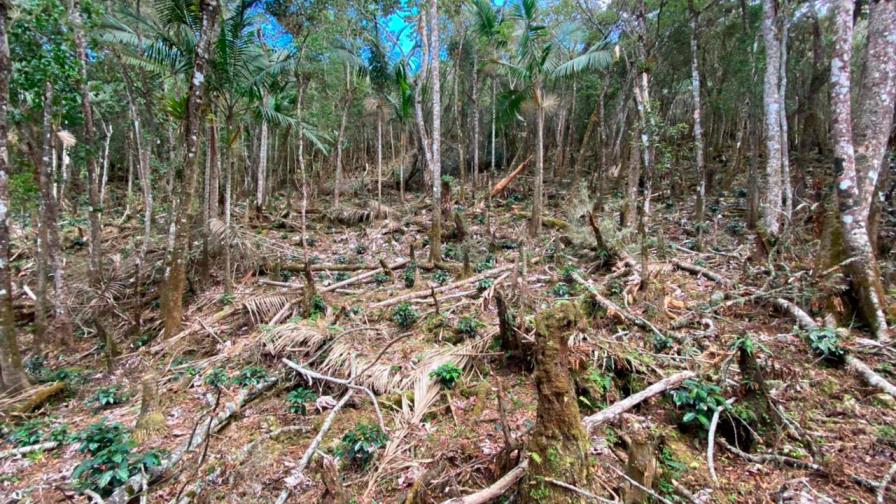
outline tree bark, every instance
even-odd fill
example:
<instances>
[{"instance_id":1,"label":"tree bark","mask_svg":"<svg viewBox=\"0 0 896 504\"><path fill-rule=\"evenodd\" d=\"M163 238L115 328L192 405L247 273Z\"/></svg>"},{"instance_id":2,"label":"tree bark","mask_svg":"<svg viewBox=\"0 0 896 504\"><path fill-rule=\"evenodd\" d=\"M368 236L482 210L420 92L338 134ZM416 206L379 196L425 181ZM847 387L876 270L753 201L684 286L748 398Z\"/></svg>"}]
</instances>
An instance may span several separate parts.
<instances>
[{"instance_id":1,"label":"tree bark","mask_svg":"<svg viewBox=\"0 0 896 504\"><path fill-rule=\"evenodd\" d=\"M693 111L694 129L693 127L696 170L698 178L698 187L695 212L695 224L697 235L697 244L698 250L702 249L705 214L706 180L706 169L704 157L704 144L702 122L701 84L699 62L699 14L694 7L693 0L689 0L688 4L691 17L691 35L690 39L691 59L691 87L694 111Z\"/></svg>"},{"instance_id":2,"label":"tree bark","mask_svg":"<svg viewBox=\"0 0 896 504\"><path fill-rule=\"evenodd\" d=\"M183 179L178 190L176 216L173 222L174 228L174 241L167 267L166 284L162 294L162 310L166 337L170 337L179 332L182 323L183 307L183 296L186 284L186 271L187 251L190 241L190 224L197 183L197 170L199 139L199 133L202 121L202 110L205 75L213 38L217 32L220 10L219 0L202 0L200 6L202 17L202 25L195 51L193 67L187 100L184 130L186 146L183 161Z\"/></svg>"},{"instance_id":3,"label":"tree bark","mask_svg":"<svg viewBox=\"0 0 896 504\"><path fill-rule=\"evenodd\" d=\"M853 3L848 0L839 0L836 4L834 49L831 70L832 135L834 144L835 162L834 170L837 177L837 200L845 247L849 256L857 259L846 266L860 313L876 338L889 341L884 294L876 259L868 234L868 221L872 199L881 168L892 121L896 83L896 6L892 0L885 0L873 3L869 21L864 80L860 98L860 116L856 122L854 137L851 98L852 26Z\"/></svg>"},{"instance_id":4,"label":"tree bark","mask_svg":"<svg viewBox=\"0 0 896 504\"><path fill-rule=\"evenodd\" d=\"M763 19L762 24L766 61L764 84L764 94L766 161L767 187L763 222L766 232L772 237L777 237L781 230L782 200L782 155L780 81L781 59L781 44L779 22L779 0L763 0Z\"/></svg>"},{"instance_id":5,"label":"tree bark","mask_svg":"<svg viewBox=\"0 0 896 504\"><path fill-rule=\"evenodd\" d=\"M8 146L8 130L7 115L9 100L9 84L11 75L11 65L7 34L8 13L9 5L8 0L0 0L0 392L15 392L28 386L28 380L23 368L17 339L12 298L12 288L9 255L10 246L8 212L10 202L8 184L9 167Z\"/></svg>"},{"instance_id":6,"label":"tree bark","mask_svg":"<svg viewBox=\"0 0 896 504\"><path fill-rule=\"evenodd\" d=\"M87 58L86 39L83 29L80 11L80 0L73 0L70 16L75 33L75 41L80 62L80 89L82 104L82 111L84 122L84 136L83 141L87 148L87 178L88 186L90 237L90 285L96 289L101 284L101 263L102 259L101 226L102 205L99 195L99 181L97 175L96 157L91 150L94 146L95 135L87 74Z\"/></svg>"},{"instance_id":7,"label":"tree bark","mask_svg":"<svg viewBox=\"0 0 896 504\"><path fill-rule=\"evenodd\" d=\"M543 199L544 157L544 119L545 115L544 106L544 94L542 84L540 79L535 82L534 87L536 106L536 168L535 181L533 189L533 201L532 212L529 223L529 236L534 238L540 234L542 229Z\"/></svg>"}]
</instances>

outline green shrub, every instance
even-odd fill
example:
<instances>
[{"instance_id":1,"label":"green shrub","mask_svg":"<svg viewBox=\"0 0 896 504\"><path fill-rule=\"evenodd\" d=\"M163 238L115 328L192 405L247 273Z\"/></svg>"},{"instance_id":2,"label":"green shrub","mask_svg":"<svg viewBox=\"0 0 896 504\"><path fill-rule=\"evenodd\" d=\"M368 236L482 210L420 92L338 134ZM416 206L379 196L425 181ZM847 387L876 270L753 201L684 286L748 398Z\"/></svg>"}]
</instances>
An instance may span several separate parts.
<instances>
[{"instance_id":1,"label":"green shrub","mask_svg":"<svg viewBox=\"0 0 896 504\"><path fill-rule=\"evenodd\" d=\"M366 245L362 244L358 244L355 248L354 250L357 255L363 255L367 253L368 252L368 248Z\"/></svg>"},{"instance_id":2,"label":"green shrub","mask_svg":"<svg viewBox=\"0 0 896 504\"><path fill-rule=\"evenodd\" d=\"M228 381L228 377L226 372L223 368L217 367L209 372L204 378L203 381L205 385L217 389L219 389L226 385Z\"/></svg>"},{"instance_id":3,"label":"green shrub","mask_svg":"<svg viewBox=\"0 0 896 504\"><path fill-rule=\"evenodd\" d=\"M475 269L476 273L481 273L489 270L494 268L496 263L496 259L493 255L489 255L483 260L476 264Z\"/></svg>"},{"instance_id":4,"label":"green shrub","mask_svg":"<svg viewBox=\"0 0 896 504\"><path fill-rule=\"evenodd\" d=\"M289 406L289 412L295 414L306 415L307 413L306 403L314 402L317 398L317 395L311 390L301 387L299 387L289 392L286 399Z\"/></svg>"},{"instance_id":5,"label":"green shrub","mask_svg":"<svg viewBox=\"0 0 896 504\"><path fill-rule=\"evenodd\" d=\"M346 433L342 438L336 450L336 454L341 458L351 467L362 469L366 468L374 456L376 451L385 446L388 441L388 436L375 424L362 423L358 425L352 430Z\"/></svg>"},{"instance_id":6,"label":"green shrub","mask_svg":"<svg viewBox=\"0 0 896 504\"><path fill-rule=\"evenodd\" d=\"M117 385L111 385L113 386L103 387L97 390L94 396L94 402L100 407L105 407L120 404L122 404L127 401L128 397L126 393Z\"/></svg>"},{"instance_id":7,"label":"green shrub","mask_svg":"<svg viewBox=\"0 0 896 504\"><path fill-rule=\"evenodd\" d=\"M551 290L552 296L559 298L566 298L570 296L570 289L568 284L563 282L558 282L560 283L555 284Z\"/></svg>"},{"instance_id":8,"label":"green shrub","mask_svg":"<svg viewBox=\"0 0 896 504\"><path fill-rule=\"evenodd\" d=\"M336 283L344 281L350 278L349 274L347 272L343 271L338 271L340 272L336 272L333 278L334 282Z\"/></svg>"},{"instance_id":9,"label":"green shrub","mask_svg":"<svg viewBox=\"0 0 896 504\"><path fill-rule=\"evenodd\" d=\"M13 444L20 447L33 445L39 443L43 440L43 435L42 430L44 426L44 421L39 419L34 419L25 422L16 427L9 436L8 440Z\"/></svg>"},{"instance_id":10,"label":"green shrub","mask_svg":"<svg viewBox=\"0 0 896 504\"><path fill-rule=\"evenodd\" d=\"M716 409L720 407L727 407L725 400L721 395L721 388L714 384L695 380L685 380L682 387L672 392L672 398L675 405L683 412L682 422L686 424L697 422L705 429L709 428L711 419Z\"/></svg>"},{"instance_id":11,"label":"green shrub","mask_svg":"<svg viewBox=\"0 0 896 504\"><path fill-rule=\"evenodd\" d=\"M578 269L574 266L570 265L565 265L561 270L560 274L563 281L568 283L572 283L575 281L572 274L580 273Z\"/></svg>"},{"instance_id":12,"label":"green shrub","mask_svg":"<svg viewBox=\"0 0 896 504\"><path fill-rule=\"evenodd\" d=\"M310 309L309 318L316 320L318 318L326 315L327 307L323 298L318 294L316 294L312 297Z\"/></svg>"},{"instance_id":13,"label":"green shrub","mask_svg":"<svg viewBox=\"0 0 896 504\"><path fill-rule=\"evenodd\" d=\"M450 389L454 387L463 374L462 370L452 363L447 363L440 366L435 370L430 373L430 377L437 381L446 388Z\"/></svg>"},{"instance_id":14,"label":"green shrub","mask_svg":"<svg viewBox=\"0 0 896 504\"><path fill-rule=\"evenodd\" d=\"M219 296L218 301L220 303L223 305L227 306L232 305L235 300L234 294L230 293L224 293Z\"/></svg>"},{"instance_id":15,"label":"green shrub","mask_svg":"<svg viewBox=\"0 0 896 504\"><path fill-rule=\"evenodd\" d=\"M441 269L437 269L433 274L432 280L439 285L443 285L447 283L450 279L450 274L446 271Z\"/></svg>"},{"instance_id":16,"label":"green shrub","mask_svg":"<svg viewBox=\"0 0 896 504\"><path fill-rule=\"evenodd\" d=\"M393 310L392 317L392 321L402 328L407 329L413 326L417 322L419 315L409 303L405 302L400 304Z\"/></svg>"},{"instance_id":17,"label":"green shrub","mask_svg":"<svg viewBox=\"0 0 896 504\"><path fill-rule=\"evenodd\" d=\"M406 287L410 288L414 287L416 278L416 272L417 268L416 264L412 262L404 270L402 274L402 278Z\"/></svg>"},{"instance_id":18,"label":"green shrub","mask_svg":"<svg viewBox=\"0 0 896 504\"><path fill-rule=\"evenodd\" d=\"M484 326L479 320L474 317L464 316L459 319L456 330L456 333L467 338L472 338L477 336L480 328Z\"/></svg>"},{"instance_id":19,"label":"green shrub","mask_svg":"<svg viewBox=\"0 0 896 504\"><path fill-rule=\"evenodd\" d=\"M385 284L390 281L390 277L384 272L380 271L375 274L374 279L374 280L376 284L381 285Z\"/></svg>"},{"instance_id":20,"label":"green shrub","mask_svg":"<svg viewBox=\"0 0 896 504\"><path fill-rule=\"evenodd\" d=\"M75 437L70 433L68 425L63 423L58 425L50 432L49 436L49 440L62 444L72 441Z\"/></svg>"},{"instance_id":21,"label":"green shrub","mask_svg":"<svg viewBox=\"0 0 896 504\"><path fill-rule=\"evenodd\" d=\"M135 445L125 427L118 423L109 424L104 418L101 422L91 425L77 437L81 442L79 452L91 455L74 469L72 476L78 488L92 490L103 496L107 496L133 476L140 473L142 468L150 468L161 464L161 456L156 452L152 451L142 454L132 452Z\"/></svg>"},{"instance_id":22,"label":"green shrub","mask_svg":"<svg viewBox=\"0 0 896 504\"><path fill-rule=\"evenodd\" d=\"M826 327L810 331L808 335L808 342L813 354L833 364L840 364L844 362L846 354L840 343L837 333L834 329Z\"/></svg>"},{"instance_id":23,"label":"green shrub","mask_svg":"<svg viewBox=\"0 0 896 504\"><path fill-rule=\"evenodd\" d=\"M262 367L256 366L250 366L241 370L237 376L233 378L233 382L241 387L253 387L258 386L265 382L268 378L266 371Z\"/></svg>"},{"instance_id":24,"label":"green shrub","mask_svg":"<svg viewBox=\"0 0 896 504\"><path fill-rule=\"evenodd\" d=\"M482 278L477 282L476 286L478 291L482 292L487 290L494 286L494 280L491 278Z\"/></svg>"}]
</instances>

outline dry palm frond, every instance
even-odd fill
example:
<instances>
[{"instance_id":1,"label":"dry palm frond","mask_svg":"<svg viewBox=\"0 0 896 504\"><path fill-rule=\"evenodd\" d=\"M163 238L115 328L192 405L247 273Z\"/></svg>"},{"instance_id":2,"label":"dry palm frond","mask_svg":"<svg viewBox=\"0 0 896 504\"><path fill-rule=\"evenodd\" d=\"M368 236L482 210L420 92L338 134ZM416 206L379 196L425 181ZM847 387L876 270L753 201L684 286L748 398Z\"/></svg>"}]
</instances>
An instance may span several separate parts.
<instances>
[{"instance_id":1,"label":"dry palm frond","mask_svg":"<svg viewBox=\"0 0 896 504\"><path fill-rule=\"evenodd\" d=\"M370 211L366 209L346 208L339 208L328 211L325 216L330 220L346 225L355 225L368 222L372 220L372 216Z\"/></svg>"},{"instance_id":2,"label":"dry palm frond","mask_svg":"<svg viewBox=\"0 0 896 504\"><path fill-rule=\"evenodd\" d=\"M371 211L376 219L390 219L396 216L397 212L393 209L383 204L373 201L369 205Z\"/></svg>"},{"instance_id":3,"label":"dry palm frond","mask_svg":"<svg viewBox=\"0 0 896 504\"><path fill-rule=\"evenodd\" d=\"M248 312L255 323L260 324L269 320L292 300L289 296L281 294L270 294L266 295L262 295L250 298L242 302L243 308Z\"/></svg>"},{"instance_id":4,"label":"dry palm frond","mask_svg":"<svg viewBox=\"0 0 896 504\"><path fill-rule=\"evenodd\" d=\"M331 339L330 335L314 327L308 325L303 322L289 323L280 325L269 332L264 344L268 352L276 356L280 356L290 353L299 352L303 355L309 355L317 351Z\"/></svg>"}]
</instances>

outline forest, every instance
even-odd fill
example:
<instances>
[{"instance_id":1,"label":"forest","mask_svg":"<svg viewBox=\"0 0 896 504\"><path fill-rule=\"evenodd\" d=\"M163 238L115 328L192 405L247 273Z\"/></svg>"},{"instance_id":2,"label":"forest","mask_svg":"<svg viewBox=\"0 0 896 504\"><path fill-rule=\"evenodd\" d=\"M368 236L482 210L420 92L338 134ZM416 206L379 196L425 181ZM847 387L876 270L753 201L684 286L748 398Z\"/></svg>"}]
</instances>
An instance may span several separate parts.
<instances>
[{"instance_id":1,"label":"forest","mask_svg":"<svg viewBox=\"0 0 896 504\"><path fill-rule=\"evenodd\" d=\"M896 503L896 0L0 0L0 502L7 503L543 503Z\"/></svg>"}]
</instances>

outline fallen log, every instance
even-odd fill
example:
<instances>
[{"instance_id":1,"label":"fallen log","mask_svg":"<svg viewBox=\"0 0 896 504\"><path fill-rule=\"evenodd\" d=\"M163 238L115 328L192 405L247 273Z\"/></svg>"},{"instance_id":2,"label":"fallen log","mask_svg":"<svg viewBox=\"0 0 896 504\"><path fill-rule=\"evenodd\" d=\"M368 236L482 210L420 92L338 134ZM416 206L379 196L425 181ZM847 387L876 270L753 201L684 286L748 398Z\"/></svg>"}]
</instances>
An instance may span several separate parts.
<instances>
[{"instance_id":1,"label":"fallen log","mask_svg":"<svg viewBox=\"0 0 896 504\"><path fill-rule=\"evenodd\" d=\"M528 163L531 159L531 156L525 160L514 170L508 175L497 183L493 188L490 193L491 197L495 197L503 191L525 168Z\"/></svg>"},{"instance_id":2,"label":"fallen log","mask_svg":"<svg viewBox=\"0 0 896 504\"><path fill-rule=\"evenodd\" d=\"M635 315L614 303L600 294L597 289L586 280L577 272L572 272L572 278L579 284L586 288L596 302L605 308L609 312L615 312L622 316L625 320L634 325L650 332L662 339L667 339L667 335L663 333L655 326L645 319Z\"/></svg>"},{"instance_id":3,"label":"fallen log","mask_svg":"<svg viewBox=\"0 0 896 504\"><path fill-rule=\"evenodd\" d=\"M678 269L696 275L698 278L703 277L724 286L730 286L732 282L709 270L700 266L675 260L672 264Z\"/></svg>"},{"instance_id":4,"label":"fallen log","mask_svg":"<svg viewBox=\"0 0 896 504\"><path fill-rule=\"evenodd\" d=\"M59 442L51 441L22 447L9 449L0 452L0 459L9 457L18 456L30 453L54 449L59 446Z\"/></svg>"},{"instance_id":5,"label":"fallen log","mask_svg":"<svg viewBox=\"0 0 896 504\"><path fill-rule=\"evenodd\" d=\"M876 387L895 398L896 398L896 387L871 369L870 367L861 360L851 354L847 354L845 360L847 367L854 372L864 381L871 386ZM778 309L792 316L801 328L807 331L819 330L820 326L808 314L792 302L780 298L776 298L772 301Z\"/></svg>"},{"instance_id":6,"label":"fallen log","mask_svg":"<svg viewBox=\"0 0 896 504\"><path fill-rule=\"evenodd\" d=\"M671 389L676 387L684 381L695 377L696 373L689 371L685 371L665 378L651 385L639 392L631 395L617 402L595 414L584 418L583 421L588 432L607 422L611 421L623 413L631 409L635 406L648 399L661 394Z\"/></svg>"},{"instance_id":7,"label":"fallen log","mask_svg":"<svg viewBox=\"0 0 896 504\"><path fill-rule=\"evenodd\" d=\"M151 468L147 471L145 479L143 475L135 475L129 479L115 490L111 496L106 499L106 504L125 504L133 498L143 489L144 483L149 484L160 479L164 474L184 459L187 454L197 447L202 446L208 436L217 432L225 426L234 415L242 409L245 405L259 397L278 383L279 377L267 381L254 388L242 391L233 402L227 403L219 414L210 422L200 422L204 424L195 430L185 444L176 449L157 466Z\"/></svg>"},{"instance_id":8,"label":"fallen log","mask_svg":"<svg viewBox=\"0 0 896 504\"><path fill-rule=\"evenodd\" d=\"M492 277L516 267L513 263L508 265L500 266L466 279L457 281L431 290L425 290L413 292L372 304L370 309L384 308L407 301L431 296L435 293L439 293L455 289L468 284L475 283L482 279Z\"/></svg>"},{"instance_id":9,"label":"fallen log","mask_svg":"<svg viewBox=\"0 0 896 504\"><path fill-rule=\"evenodd\" d=\"M496 499L508 491L526 474L528 466L528 457L521 457L521 462L494 483L488 487L472 494L462 497L455 498L444 501L443 504L482 504L490 502Z\"/></svg>"}]
</instances>

